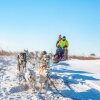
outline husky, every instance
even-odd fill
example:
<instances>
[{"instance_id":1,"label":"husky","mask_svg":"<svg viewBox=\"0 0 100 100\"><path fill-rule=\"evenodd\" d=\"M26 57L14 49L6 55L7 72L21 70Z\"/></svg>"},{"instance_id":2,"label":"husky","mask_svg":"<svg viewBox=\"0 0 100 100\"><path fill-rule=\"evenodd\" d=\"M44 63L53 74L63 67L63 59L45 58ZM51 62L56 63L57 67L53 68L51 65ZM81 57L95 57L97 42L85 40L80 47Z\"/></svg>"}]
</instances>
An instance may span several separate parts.
<instances>
[{"instance_id":1,"label":"husky","mask_svg":"<svg viewBox=\"0 0 100 100\"><path fill-rule=\"evenodd\" d=\"M35 89L36 81L36 74L32 69L28 69L25 74L25 78L27 85L28 83L29 88L31 88Z\"/></svg>"},{"instance_id":2,"label":"husky","mask_svg":"<svg viewBox=\"0 0 100 100\"><path fill-rule=\"evenodd\" d=\"M46 65L44 64L40 64L39 68L38 72L39 71L40 80L39 78L40 87L40 91L45 87L47 90L48 86L48 81L47 74Z\"/></svg>"},{"instance_id":3,"label":"husky","mask_svg":"<svg viewBox=\"0 0 100 100\"><path fill-rule=\"evenodd\" d=\"M25 71L26 69L26 62L27 64L26 57L26 53L22 52L17 56L18 63L17 64L17 68L19 72L21 71Z\"/></svg>"}]
</instances>

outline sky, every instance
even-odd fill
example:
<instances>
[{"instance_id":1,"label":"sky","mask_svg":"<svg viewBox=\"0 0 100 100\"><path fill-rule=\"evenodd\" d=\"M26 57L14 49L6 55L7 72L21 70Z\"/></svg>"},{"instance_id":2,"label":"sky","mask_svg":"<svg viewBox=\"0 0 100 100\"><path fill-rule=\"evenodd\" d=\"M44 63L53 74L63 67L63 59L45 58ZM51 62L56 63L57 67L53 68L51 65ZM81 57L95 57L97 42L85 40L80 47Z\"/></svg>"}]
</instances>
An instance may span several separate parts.
<instances>
[{"instance_id":1,"label":"sky","mask_svg":"<svg viewBox=\"0 0 100 100\"><path fill-rule=\"evenodd\" d=\"M100 1L98 0L0 0L0 48L3 49L13 51L20 51L26 49L31 50L29 51L40 50L38 51L44 50L51 51L55 52L56 48L55 45L59 34L66 37L69 42L69 54L89 54L94 53L98 55L100 55L100 44L99 46L100 40Z\"/></svg>"}]
</instances>

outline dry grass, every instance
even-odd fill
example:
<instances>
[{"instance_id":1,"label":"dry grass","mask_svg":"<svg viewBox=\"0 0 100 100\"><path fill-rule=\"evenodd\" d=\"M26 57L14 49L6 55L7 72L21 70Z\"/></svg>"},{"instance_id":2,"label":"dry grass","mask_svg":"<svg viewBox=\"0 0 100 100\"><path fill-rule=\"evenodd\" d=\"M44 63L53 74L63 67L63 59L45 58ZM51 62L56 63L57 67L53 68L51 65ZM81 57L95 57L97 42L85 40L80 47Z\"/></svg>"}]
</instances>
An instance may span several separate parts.
<instances>
[{"instance_id":1,"label":"dry grass","mask_svg":"<svg viewBox=\"0 0 100 100\"><path fill-rule=\"evenodd\" d=\"M100 57L92 56L80 56L73 55L69 56L69 59L73 59L86 60L95 60L100 59Z\"/></svg>"},{"instance_id":2,"label":"dry grass","mask_svg":"<svg viewBox=\"0 0 100 100\"><path fill-rule=\"evenodd\" d=\"M4 50L0 50L0 56L12 56L17 54L17 52L6 51Z\"/></svg>"},{"instance_id":3,"label":"dry grass","mask_svg":"<svg viewBox=\"0 0 100 100\"><path fill-rule=\"evenodd\" d=\"M100 57L92 56L85 56L73 55L69 55L69 59L73 59L86 60L96 60L100 59ZM0 56L17 56L19 52L13 52L4 50L0 50ZM32 51L32 53L33 53L33 52Z\"/></svg>"}]
</instances>

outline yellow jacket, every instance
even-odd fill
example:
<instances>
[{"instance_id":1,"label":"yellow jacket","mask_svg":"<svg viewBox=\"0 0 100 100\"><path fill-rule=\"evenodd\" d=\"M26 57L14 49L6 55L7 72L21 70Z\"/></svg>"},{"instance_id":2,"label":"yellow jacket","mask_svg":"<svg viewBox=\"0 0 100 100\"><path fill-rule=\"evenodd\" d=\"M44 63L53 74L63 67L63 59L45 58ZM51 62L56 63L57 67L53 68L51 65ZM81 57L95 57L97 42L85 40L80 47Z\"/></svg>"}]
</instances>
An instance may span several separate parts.
<instances>
[{"instance_id":1,"label":"yellow jacket","mask_svg":"<svg viewBox=\"0 0 100 100\"><path fill-rule=\"evenodd\" d=\"M69 45L68 41L66 40L60 40L58 44L57 43L57 48L59 46L63 48L66 47L70 46Z\"/></svg>"}]
</instances>

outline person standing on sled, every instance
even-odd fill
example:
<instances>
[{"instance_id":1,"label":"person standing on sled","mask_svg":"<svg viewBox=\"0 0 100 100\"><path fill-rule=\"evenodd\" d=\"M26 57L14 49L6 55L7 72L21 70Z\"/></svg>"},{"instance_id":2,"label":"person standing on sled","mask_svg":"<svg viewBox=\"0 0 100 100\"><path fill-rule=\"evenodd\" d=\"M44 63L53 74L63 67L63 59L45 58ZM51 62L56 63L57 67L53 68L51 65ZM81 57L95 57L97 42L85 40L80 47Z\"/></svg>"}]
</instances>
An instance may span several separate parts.
<instances>
[{"instance_id":1,"label":"person standing on sled","mask_svg":"<svg viewBox=\"0 0 100 100\"><path fill-rule=\"evenodd\" d=\"M63 52L63 49L59 46L58 45L61 40L62 40L62 36L60 35L59 34L58 41L56 43L56 48L57 46L56 53L54 56L58 55L58 58L62 56Z\"/></svg>"},{"instance_id":2,"label":"person standing on sled","mask_svg":"<svg viewBox=\"0 0 100 100\"><path fill-rule=\"evenodd\" d=\"M56 44L57 49L59 47L57 46L60 41L62 40L62 36L60 35L59 34L58 40Z\"/></svg>"},{"instance_id":3,"label":"person standing on sled","mask_svg":"<svg viewBox=\"0 0 100 100\"><path fill-rule=\"evenodd\" d=\"M64 53L64 60L68 60L68 48L69 44L68 41L67 41L65 36L63 36L63 37L59 42L57 45L57 47L61 47L63 49Z\"/></svg>"}]
</instances>

